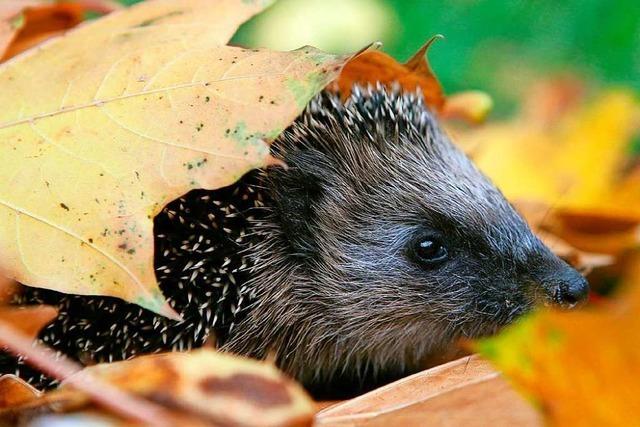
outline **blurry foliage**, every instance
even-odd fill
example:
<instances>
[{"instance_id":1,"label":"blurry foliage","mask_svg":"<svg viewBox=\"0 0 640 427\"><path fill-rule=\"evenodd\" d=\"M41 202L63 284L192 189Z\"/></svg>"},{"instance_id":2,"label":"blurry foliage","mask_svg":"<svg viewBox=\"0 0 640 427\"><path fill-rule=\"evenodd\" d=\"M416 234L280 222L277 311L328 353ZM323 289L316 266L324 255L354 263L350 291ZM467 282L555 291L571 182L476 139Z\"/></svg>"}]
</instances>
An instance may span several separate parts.
<instances>
[{"instance_id":1,"label":"blurry foliage","mask_svg":"<svg viewBox=\"0 0 640 427\"><path fill-rule=\"evenodd\" d=\"M372 40L382 40L388 53L401 60L405 60L433 34L442 33L447 39L436 45L430 53L430 62L448 92L477 88L487 91L495 97L498 112L504 112L514 106L530 82L544 74L562 72L573 72L595 81L627 85L640 90L640 2L633 0L623 0L612 2L605 0L526 0L506 2L497 0L476 1L470 0L382 0L369 3L369 9L378 8L387 11L388 18L385 25L367 21L367 11L359 21L356 16L350 25L339 26L327 21L325 15L315 14L313 19L305 23L318 40L314 45L327 50L340 51L354 50L349 42L357 27L369 27ZM297 0L284 0L273 6L271 10L250 23L235 38L238 43L260 44L261 40L256 37L256 29L263 29L268 21L270 30L291 44L290 23L284 18L287 9L301 9L315 3ZM327 40L323 32L331 34L332 45L322 44ZM353 0L341 0L345 4L362 2ZM325 8L331 8L330 2L325 2Z\"/></svg>"},{"instance_id":2,"label":"blurry foliage","mask_svg":"<svg viewBox=\"0 0 640 427\"><path fill-rule=\"evenodd\" d=\"M421 53L407 64L399 64L379 52L365 52L345 67L336 87L350 89L352 81L399 81L405 89L420 86L434 98L428 104L439 112L449 129L482 169L517 207L550 249L588 274L593 291L587 308L570 312L544 308L517 321L500 334L475 343L473 348L494 362L507 377L535 403L549 425L627 425L640 417L638 401L640 366L640 149L640 98L632 92L640 89L640 2L627 0L610 3L601 0L475 1L327 0L281 0L270 12L248 24L234 40L239 44L287 50L306 43L337 52L355 50L376 39L386 42L387 51L402 61L434 33L447 34L446 46L429 51L432 65L448 92L480 88L494 94L502 113L519 104L520 113L476 127L450 119L481 116L491 102L481 93L470 91L445 98ZM228 379L208 375L205 366L215 366L216 373L225 366L207 361L219 355L202 350L185 354L173 353L87 369L94 372L119 374L111 378L135 381L114 381L125 390L157 397L158 384L183 392L161 396L171 407L193 409L199 414L245 405L251 398L202 390L202 379L214 380L228 388ZM56 314L54 308L41 306L28 309L0 308L0 319L20 325L32 336L42 323ZM314 409L302 389L281 379L276 371L262 365L252 380L273 380L299 404L283 414L310 417ZM15 379L3 389L13 400L39 396ZM6 343L14 342L14 351L31 358L29 340L21 348L20 339L6 339L12 328L0 323ZM241 423L264 419L247 410L231 412L246 417ZM15 284L5 281L0 303L15 291ZM230 358L227 367L252 366L256 363ZM105 394L95 386L83 388L93 398ZM599 88L606 83L632 88ZM64 387L53 393L69 399ZM179 413L180 420L191 420L191 413ZM173 362L162 366L149 360ZM191 363L174 363L188 357Z\"/></svg>"},{"instance_id":3,"label":"blurry foliage","mask_svg":"<svg viewBox=\"0 0 640 427\"><path fill-rule=\"evenodd\" d=\"M236 34L234 41L241 45L270 47L279 50L294 50L302 45L312 45L326 51L349 53L357 51L374 41L388 41L394 39L400 24L393 9L383 0L278 0L265 14L246 25L242 31Z\"/></svg>"},{"instance_id":4,"label":"blurry foliage","mask_svg":"<svg viewBox=\"0 0 640 427\"><path fill-rule=\"evenodd\" d=\"M411 53L430 33L439 32L446 36L446 49L435 46L429 59L448 92L477 87L495 96L499 109L506 102L515 103L532 79L539 78L541 74L563 72L576 72L591 80L625 84L640 90L640 13L640 2L633 0L610 1L602 0L526 0L506 2L495 0L482 1L462 0L451 1L435 0L389 0L393 5L403 26L397 39L386 44L392 55L403 57Z\"/></svg>"},{"instance_id":5,"label":"blurry foliage","mask_svg":"<svg viewBox=\"0 0 640 427\"><path fill-rule=\"evenodd\" d=\"M640 3L636 0L618 0L614 2L603 0L522 0L505 2L500 0L280 0L268 11L243 27L233 41L238 44L259 45L281 49L302 44L311 44L322 49L338 52L352 51L371 41L383 40L385 51L404 62L431 36L439 32L447 37L430 51L430 62L448 93L470 89L481 89L494 95L498 114L513 108L530 82L544 74L563 72L576 73L592 81L626 85L640 91ZM137 0L120 0L129 5Z\"/></svg>"}]
</instances>

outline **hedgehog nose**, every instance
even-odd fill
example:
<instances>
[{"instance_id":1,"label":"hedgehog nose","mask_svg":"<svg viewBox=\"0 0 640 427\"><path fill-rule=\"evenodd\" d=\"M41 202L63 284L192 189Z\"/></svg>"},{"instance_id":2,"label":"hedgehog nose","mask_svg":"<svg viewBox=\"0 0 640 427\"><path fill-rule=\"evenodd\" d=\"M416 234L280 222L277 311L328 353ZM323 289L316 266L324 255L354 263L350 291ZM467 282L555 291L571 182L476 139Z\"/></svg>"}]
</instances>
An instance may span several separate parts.
<instances>
[{"instance_id":1,"label":"hedgehog nose","mask_svg":"<svg viewBox=\"0 0 640 427\"><path fill-rule=\"evenodd\" d=\"M582 275L572 268L567 268L553 279L550 287L548 288L551 292L551 296L554 302L559 305L564 307L571 308L579 303L585 301L589 291L588 283Z\"/></svg>"}]
</instances>

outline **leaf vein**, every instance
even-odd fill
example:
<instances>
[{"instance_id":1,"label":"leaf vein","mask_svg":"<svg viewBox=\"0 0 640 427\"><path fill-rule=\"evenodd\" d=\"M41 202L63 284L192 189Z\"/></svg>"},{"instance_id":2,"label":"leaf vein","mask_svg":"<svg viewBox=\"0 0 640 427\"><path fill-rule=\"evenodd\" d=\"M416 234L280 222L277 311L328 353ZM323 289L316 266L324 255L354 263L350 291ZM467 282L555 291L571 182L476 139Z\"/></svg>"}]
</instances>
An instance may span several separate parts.
<instances>
[{"instance_id":1,"label":"leaf vein","mask_svg":"<svg viewBox=\"0 0 640 427\"><path fill-rule=\"evenodd\" d=\"M65 109L47 112L26 117L21 117L13 121L0 124L0 130L13 127L23 123L51 117L92 107L99 107L111 103L127 99L169 91L192 88L191 87L211 85L228 81L249 79L272 76L278 76L284 74L281 72L276 73L268 73L240 76L217 80L211 82L203 81L186 83L129 94L122 95L102 100L94 100L90 102Z\"/></svg>"},{"instance_id":2,"label":"leaf vein","mask_svg":"<svg viewBox=\"0 0 640 427\"><path fill-rule=\"evenodd\" d=\"M117 180L116 175L109 170L102 164L94 160L81 156L66 148L56 142L47 135L37 128L37 126L32 122L29 123L31 129L46 142L63 152L70 156L82 161L98 166L102 170L112 177Z\"/></svg>"},{"instance_id":3,"label":"leaf vein","mask_svg":"<svg viewBox=\"0 0 640 427\"><path fill-rule=\"evenodd\" d=\"M217 157L226 158L248 162L243 156L235 156L188 146L173 143L147 135L129 127L114 117L105 110L104 106L99 106L100 111L108 118L121 128L141 138L164 145L172 147L196 152L204 154L208 154Z\"/></svg>"},{"instance_id":4,"label":"leaf vein","mask_svg":"<svg viewBox=\"0 0 640 427\"><path fill-rule=\"evenodd\" d=\"M142 291L146 295L150 295L149 291L147 290L139 280L127 267L114 257L90 242L86 240L74 232L63 227L27 210L0 199L0 205L16 212L18 216L21 215L26 216L34 220L42 223L71 237L76 239L97 252L114 264L132 278L134 282Z\"/></svg>"}]
</instances>

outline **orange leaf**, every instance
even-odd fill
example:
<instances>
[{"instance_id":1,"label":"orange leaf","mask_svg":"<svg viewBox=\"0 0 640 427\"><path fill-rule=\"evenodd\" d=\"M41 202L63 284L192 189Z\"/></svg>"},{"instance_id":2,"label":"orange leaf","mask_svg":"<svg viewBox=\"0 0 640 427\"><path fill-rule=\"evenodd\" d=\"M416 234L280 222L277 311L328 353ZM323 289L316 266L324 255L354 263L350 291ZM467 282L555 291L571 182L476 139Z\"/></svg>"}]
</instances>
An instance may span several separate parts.
<instances>
[{"instance_id":1,"label":"orange leaf","mask_svg":"<svg viewBox=\"0 0 640 427\"><path fill-rule=\"evenodd\" d=\"M422 91L426 104L437 111L441 109L445 101L443 89L432 71L426 58L426 53L435 40L442 37L438 35L433 37L418 50L411 59L402 65L388 54L375 50L365 51L351 60L343 69L338 79L331 88L341 94L344 99L348 97L354 84L365 85L379 83L388 86L399 84L405 91L414 91L418 88Z\"/></svg>"},{"instance_id":2,"label":"orange leaf","mask_svg":"<svg viewBox=\"0 0 640 427\"><path fill-rule=\"evenodd\" d=\"M23 380L13 375L4 375L0 377L0 409L6 408L22 404L33 400L39 397L41 393Z\"/></svg>"},{"instance_id":3,"label":"orange leaf","mask_svg":"<svg viewBox=\"0 0 640 427\"><path fill-rule=\"evenodd\" d=\"M18 330L32 338L35 338L41 329L58 315L58 309L51 306L41 305L29 307L4 307L0 308L0 319L12 325Z\"/></svg>"},{"instance_id":4,"label":"orange leaf","mask_svg":"<svg viewBox=\"0 0 640 427\"><path fill-rule=\"evenodd\" d=\"M45 40L75 26L83 21L85 12L89 10L104 13L110 12L118 6L114 3L102 0L86 0L82 1L53 3L40 0L4 0L0 5L0 61L5 60L40 43Z\"/></svg>"},{"instance_id":5,"label":"orange leaf","mask_svg":"<svg viewBox=\"0 0 640 427\"><path fill-rule=\"evenodd\" d=\"M15 294L17 293L20 286L17 282L4 276L0 273L0 305L7 304L11 302Z\"/></svg>"}]
</instances>

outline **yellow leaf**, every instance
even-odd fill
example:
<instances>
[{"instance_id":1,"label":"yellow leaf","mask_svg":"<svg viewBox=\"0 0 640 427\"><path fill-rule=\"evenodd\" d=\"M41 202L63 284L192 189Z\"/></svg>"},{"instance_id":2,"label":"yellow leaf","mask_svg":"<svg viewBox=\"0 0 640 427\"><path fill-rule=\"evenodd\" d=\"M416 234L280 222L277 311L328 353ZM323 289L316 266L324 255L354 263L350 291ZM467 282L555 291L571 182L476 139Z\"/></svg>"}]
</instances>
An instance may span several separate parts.
<instances>
[{"instance_id":1,"label":"yellow leaf","mask_svg":"<svg viewBox=\"0 0 640 427\"><path fill-rule=\"evenodd\" d=\"M462 144L473 149L473 156L479 166L498 186L510 200L520 206L533 202L545 206L543 218L532 226L550 231L574 247L584 251L615 255L640 245L640 172L633 154L634 142L640 134L640 103L629 93L621 90L605 92L585 105L581 105L578 95L580 86L573 82L560 81L538 90L524 106L524 115L510 122L493 124L461 134Z\"/></svg>"},{"instance_id":2,"label":"yellow leaf","mask_svg":"<svg viewBox=\"0 0 640 427\"><path fill-rule=\"evenodd\" d=\"M493 100L487 93L479 91L464 91L466 92L455 93L447 97L440 116L446 119L461 119L473 124L478 124L484 122L487 116L493 108Z\"/></svg>"},{"instance_id":3,"label":"yellow leaf","mask_svg":"<svg viewBox=\"0 0 640 427\"><path fill-rule=\"evenodd\" d=\"M541 201L562 210L599 212L611 215L635 216L640 219L640 180L632 177L625 178L623 169L628 156L628 147L633 136L640 131L640 105L630 94L623 92L610 92L601 96L588 106L570 112L551 128L539 128L526 116L512 123L488 126L484 130L467 134L465 143L477 147L473 157L482 170L489 175L510 200Z\"/></svg>"},{"instance_id":4,"label":"yellow leaf","mask_svg":"<svg viewBox=\"0 0 640 427\"><path fill-rule=\"evenodd\" d=\"M215 189L229 184L251 169L267 165L271 160L267 141L277 136L300 112L309 99L335 77L345 58L328 55L310 47L286 53L224 46L241 23L262 9L267 1L227 0L156 0L109 15L8 61L0 69L0 221L0 263L10 276L23 283L69 293L116 296L162 314L175 317L158 288L153 269L153 217L168 202L194 188Z\"/></svg>"}]
</instances>

